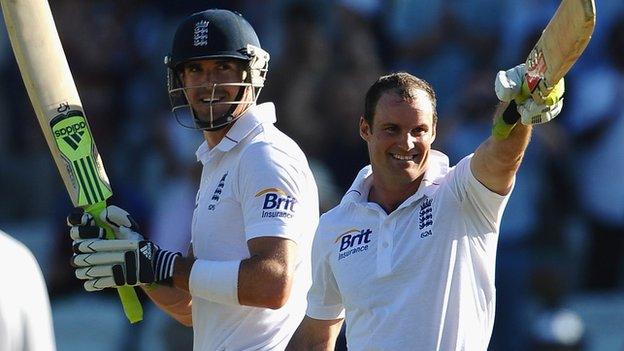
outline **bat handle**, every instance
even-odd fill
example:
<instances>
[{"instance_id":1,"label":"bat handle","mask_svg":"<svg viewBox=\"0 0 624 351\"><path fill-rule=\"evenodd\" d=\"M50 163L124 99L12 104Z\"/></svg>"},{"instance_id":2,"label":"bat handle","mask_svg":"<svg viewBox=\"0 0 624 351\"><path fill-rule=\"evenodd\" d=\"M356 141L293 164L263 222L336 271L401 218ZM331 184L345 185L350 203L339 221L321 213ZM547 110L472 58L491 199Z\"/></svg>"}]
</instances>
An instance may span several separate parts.
<instances>
[{"instance_id":1,"label":"bat handle","mask_svg":"<svg viewBox=\"0 0 624 351\"><path fill-rule=\"evenodd\" d=\"M123 308L125 314L130 323L135 323L140 322L143 318L143 311L142 306L139 300L134 287L128 285L124 285L116 288L121 301ZM106 202L102 201L85 208L85 211L91 214L99 226L105 228L106 234L106 240L115 239L113 230L100 219L99 214L106 208Z\"/></svg>"}]
</instances>

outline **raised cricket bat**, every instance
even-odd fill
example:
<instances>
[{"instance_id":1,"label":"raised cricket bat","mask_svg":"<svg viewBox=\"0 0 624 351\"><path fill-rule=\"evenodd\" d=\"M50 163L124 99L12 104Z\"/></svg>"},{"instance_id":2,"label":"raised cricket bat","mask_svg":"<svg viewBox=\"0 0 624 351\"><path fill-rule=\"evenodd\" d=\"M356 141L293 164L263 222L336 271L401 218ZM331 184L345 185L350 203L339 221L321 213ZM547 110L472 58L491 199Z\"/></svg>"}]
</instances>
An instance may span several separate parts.
<instances>
[{"instance_id":1,"label":"raised cricket bat","mask_svg":"<svg viewBox=\"0 0 624 351\"><path fill-rule=\"evenodd\" d=\"M74 206L83 208L101 224L98 214L106 207L106 200L113 194L99 154L96 147L71 73L57 32L49 5L46 0L0 0L5 22L16 59L37 118L57 167ZM126 315L131 324L142 320L143 311L133 286L124 286L117 289ZM114 238L113 230L107 228L107 239Z\"/></svg>"},{"instance_id":2,"label":"raised cricket bat","mask_svg":"<svg viewBox=\"0 0 624 351\"><path fill-rule=\"evenodd\" d=\"M594 0L562 0L555 14L549 22L538 41L531 51L525 62L527 68L525 76L525 89L533 98L537 102L544 102L554 87L565 75L579 58L589 42L595 26L596 14Z\"/></svg>"},{"instance_id":3,"label":"raised cricket bat","mask_svg":"<svg viewBox=\"0 0 624 351\"><path fill-rule=\"evenodd\" d=\"M549 95L560 80L564 77L581 55L589 43L595 26L596 14L594 0L562 0L557 10L543 31L541 36L529 54L525 62L526 68L521 97L517 98L517 102L521 102L530 96L539 103L553 104L549 99ZM501 113L507 108L508 104L501 104L497 111ZM507 134L511 131L501 130ZM531 121L536 124L542 121ZM497 130L495 125L495 135Z\"/></svg>"}]
</instances>

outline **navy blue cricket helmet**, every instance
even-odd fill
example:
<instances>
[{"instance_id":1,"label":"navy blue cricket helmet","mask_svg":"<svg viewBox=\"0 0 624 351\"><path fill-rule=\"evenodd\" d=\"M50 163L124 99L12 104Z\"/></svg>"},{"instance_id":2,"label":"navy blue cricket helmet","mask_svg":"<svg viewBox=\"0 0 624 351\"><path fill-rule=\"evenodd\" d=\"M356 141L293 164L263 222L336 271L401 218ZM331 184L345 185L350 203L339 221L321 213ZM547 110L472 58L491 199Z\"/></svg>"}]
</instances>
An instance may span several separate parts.
<instances>
[{"instance_id":1,"label":"navy blue cricket helmet","mask_svg":"<svg viewBox=\"0 0 624 351\"><path fill-rule=\"evenodd\" d=\"M243 16L231 11L220 9L211 9L192 14L179 25L174 38L171 53L165 57L165 63L167 67L168 85L168 90L172 106L172 110L182 125L191 127L183 122L178 113L181 108L188 108L193 118L195 128L205 130L218 130L233 122L255 103L262 88L268 71L269 54L261 48L259 40L253 28ZM236 101L220 102L214 102L213 105L224 104L232 105L226 114L218 116L212 115L212 109L209 117L200 119L196 115L186 96L186 90L190 87L184 87L179 77L179 71L183 64L192 61L202 59L231 59L243 62L245 73L240 83L226 83L210 85L214 92L218 87L228 85L242 87ZM237 107L247 106L243 109Z\"/></svg>"}]
</instances>

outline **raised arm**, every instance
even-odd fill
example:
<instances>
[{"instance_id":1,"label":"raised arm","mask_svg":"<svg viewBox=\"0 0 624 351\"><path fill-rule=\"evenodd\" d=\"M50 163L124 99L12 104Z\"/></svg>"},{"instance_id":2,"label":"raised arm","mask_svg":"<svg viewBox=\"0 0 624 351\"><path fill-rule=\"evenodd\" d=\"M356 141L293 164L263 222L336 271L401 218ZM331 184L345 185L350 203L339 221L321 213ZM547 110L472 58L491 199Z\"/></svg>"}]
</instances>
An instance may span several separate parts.
<instances>
[{"instance_id":1,"label":"raised arm","mask_svg":"<svg viewBox=\"0 0 624 351\"><path fill-rule=\"evenodd\" d=\"M504 119L503 114L511 101L520 95L522 82L525 69L523 64L509 70L499 72L496 78L495 85L496 94L501 101L494 114L494 123L495 127L491 136L478 147L471 161L471 169L476 179L493 192L503 195L509 194L515 175L520 165L531 136L532 127L529 122L534 120L549 121L559 114L562 108L563 80L560 84L560 89L553 90L555 104L550 106L538 104L530 98L517 105L518 116L515 111L507 111L514 114L511 118L508 114ZM533 117L537 115L544 116L538 119ZM506 132L500 134L500 127ZM521 117L523 123L517 123Z\"/></svg>"},{"instance_id":2,"label":"raised arm","mask_svg":"<svg viewBox=\"0 0 624 351\"><path fill-rule=\"evenodd\" d=\"M306 316L291 339L286 349L288 351L296 351L300 350L313 351L334 351L336 340L339 334L344 321L344 319L326 320L322 320L316 319Z\"/></svg>"},{"instance_id":3,"label":"raised arm","mask_svg":"<svg viewBox=\"0 0 624 351\"><path fill-rule=\"evenodd\" d=\"M514 177L520 165L531 136L532 126L528 126L521 124L516 125L506 139L498 139L492 136L488 137L477 149L471 161L471 170L476 179L493 192L503 195L508 194L511 189ZM507 103L502 103L496 110L495 114L502 114L503 107L507 107Z\"/></svg>"}]
</instances>

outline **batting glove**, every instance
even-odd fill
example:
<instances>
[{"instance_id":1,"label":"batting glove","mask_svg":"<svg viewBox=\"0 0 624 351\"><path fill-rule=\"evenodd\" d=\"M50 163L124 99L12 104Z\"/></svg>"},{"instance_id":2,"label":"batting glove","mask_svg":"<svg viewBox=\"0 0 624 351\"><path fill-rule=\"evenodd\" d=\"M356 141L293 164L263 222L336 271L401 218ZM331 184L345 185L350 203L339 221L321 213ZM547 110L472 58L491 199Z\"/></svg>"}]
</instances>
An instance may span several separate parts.
<instances>
[{"instance_id":1,"label":"batting glove","mask_svg":"<svg viewBox=\"0 0 624 351\"><path fill-rule=\"evenodd\" d=\"M115 233L116 240L105 240L105 229L96 225L95 221L91 215L87 213L77 212L70 214L67 219L73 241L74 254L71 261L72 265L76 268L75 274L78 279L86 280L83 287L88 291L96 291L106 288L127 285L131 286L154 283L171 284L175 260L182 254L163 250L149 240L145 240L137 231L138 227L130 215L121 208L114 206L108 206L100 215L101 220L111 227Z\"/></svg>"},{"instance_id":2,"label":"batting glove","mask_svg":"<svg viewBox=\"0 0 624 351\"><path fill-rule=\"evenodd\" d=\"M525 64L522 64L506 71L499 71L495 80L495 91L497 96L500 101L507 102L516 101L517 110L520 115L520 119L523 124L528 125L539 124L547 122L555 118L561 112L563 104L563 95L565 91L564 79L561 79L550 94L544 99L544 103L540 104L534 101L530 96L528 91L522 87L525 73Z\"/></svg>"}]
</instances>

